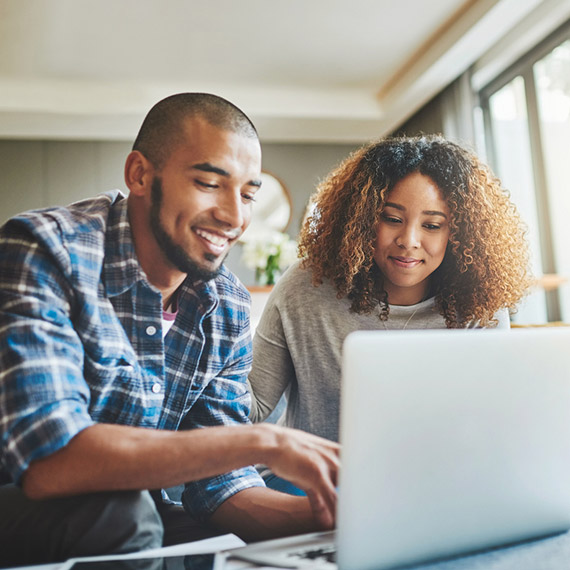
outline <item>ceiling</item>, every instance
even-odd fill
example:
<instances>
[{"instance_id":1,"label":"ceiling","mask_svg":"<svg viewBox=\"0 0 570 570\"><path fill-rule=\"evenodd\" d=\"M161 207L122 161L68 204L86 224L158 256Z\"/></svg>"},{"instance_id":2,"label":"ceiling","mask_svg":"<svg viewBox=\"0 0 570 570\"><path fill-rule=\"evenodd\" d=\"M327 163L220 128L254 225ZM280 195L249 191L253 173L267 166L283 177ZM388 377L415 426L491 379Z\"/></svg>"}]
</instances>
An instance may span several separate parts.
<instances>
[{"instance_id":1,"label":"ceiling","mask_svg":"<svg viewBox=\"0 0 570 570\"><path fill-rule=\"evenodd\" d=\"M0 0L0 138L132 140L146 111L160 98L179 91L210 91L229 98L252 117L264 141L307 142L357 142L390 132L441 90L540 5L551 0Z\"/></svg>"}]
</instances>

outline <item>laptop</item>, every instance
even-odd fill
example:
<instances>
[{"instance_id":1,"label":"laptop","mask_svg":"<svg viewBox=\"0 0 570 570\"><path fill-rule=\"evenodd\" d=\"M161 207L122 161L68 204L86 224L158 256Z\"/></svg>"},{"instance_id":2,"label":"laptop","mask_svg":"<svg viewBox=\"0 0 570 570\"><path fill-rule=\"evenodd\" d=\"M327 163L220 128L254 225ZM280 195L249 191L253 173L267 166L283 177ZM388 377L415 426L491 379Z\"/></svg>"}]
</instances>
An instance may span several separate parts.
<instances>
[{"instance_id":1,"label":"laptop","mask_svg":"<svg viewBox=\"0 0 570 570\"><path fill-rule=\"evenodd\" d=\"M343 349L340 438L342 447L336 532L316 533L256 543L230 553L247 561L288 568L317 567L345 570L367 570L423 563L562 532L570 527L570 328L498 330L361 331L347 336Z\"/></svg>"}]
</instances>

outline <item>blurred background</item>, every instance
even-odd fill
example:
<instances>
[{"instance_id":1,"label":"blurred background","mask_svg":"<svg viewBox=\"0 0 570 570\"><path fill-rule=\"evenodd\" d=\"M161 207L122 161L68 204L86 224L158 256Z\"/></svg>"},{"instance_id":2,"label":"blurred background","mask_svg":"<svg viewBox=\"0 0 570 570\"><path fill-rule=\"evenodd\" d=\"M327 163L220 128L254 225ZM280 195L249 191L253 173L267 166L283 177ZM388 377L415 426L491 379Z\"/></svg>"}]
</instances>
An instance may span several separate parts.
<instances>
[{"instance_id":1,"label":"blurred background","mask_svg":"<svg viewBox=\"0 0 570 570\"><path fill-rule=\"evenodd\" d=\"M315 185L343 158L368 140L390 134L440 133L477 151L502 179L528 223L537 287L513 319L520 324L570 320L570 222L570 0L98 0L0 0L0 222L25 209L64 204L114 188L124 190L123 163L145 114L157 100L179 91L209 91L230 99L250 116L261 134L268 203L259 204L255 222L247 233L253 237L285 232L294 242ZM244 261L245 242L233 249L226 264L249 286L260 282L251 263Z\"/></svg>"}]
</instances>

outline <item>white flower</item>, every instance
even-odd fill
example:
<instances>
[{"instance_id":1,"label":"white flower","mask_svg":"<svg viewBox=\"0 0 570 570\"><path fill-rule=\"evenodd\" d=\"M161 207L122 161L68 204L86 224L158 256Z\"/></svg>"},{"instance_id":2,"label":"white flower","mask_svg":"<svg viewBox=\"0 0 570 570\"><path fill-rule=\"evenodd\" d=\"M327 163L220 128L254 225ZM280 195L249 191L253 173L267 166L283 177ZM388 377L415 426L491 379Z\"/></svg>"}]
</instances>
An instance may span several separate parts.
<instances>
[{"instance_id":1,"label":"white flower","mask_svg":"<svg viewBox=\"0 0 570 570\"><path fill-rule=\"evenodd\" d=\"M282 244L281 249L280 262L280 266L281 270L284 270L296 260L298 256L297 249L297 245L295 241L289 240Z\"/></svg>"},{"instance_id":2,"label":"white flower","mask_svg":"<svg viewBox=\"0 0 570 570\"><path fill-rule=\"evenodd\" d=\"M250 269L264 269L267 263L267 259L269 255L267 245L265 242L251 241L245 244L243 248L242 259L243 263Z\"/></svg>"},{"instance_id":3,"label":"white flower","mask_svg":"<svg viewBox=\"0 0 570 570\"><path fill-rule=\"evenodd\" d=\"M286 234L279 232L268 232L259 235L245 243L242 252L242 261L248 268L253 269L261 273L273 271L277 268L282 272L297 258L297 243Z\"/></svg>"}]
</instances>

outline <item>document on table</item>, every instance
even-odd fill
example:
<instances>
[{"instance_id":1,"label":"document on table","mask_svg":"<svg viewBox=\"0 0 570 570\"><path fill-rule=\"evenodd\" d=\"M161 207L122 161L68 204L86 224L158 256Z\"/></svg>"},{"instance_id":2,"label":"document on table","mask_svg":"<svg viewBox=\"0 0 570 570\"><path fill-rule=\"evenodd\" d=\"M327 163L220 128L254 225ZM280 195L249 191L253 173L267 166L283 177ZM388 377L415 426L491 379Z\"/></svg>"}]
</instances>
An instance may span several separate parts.
<instances>
[{"instance_id":1,"label":"document on table","mask_svg":"<svg viewBox=\"0 0 570 570\"><path fill-rule=\"evenodd\" d=\"M151 549L129 554L77 558L69 560L56 566L51 566L49 570L71 570L75 566L78 568L88 562L101 563L113 561L117 562L130 560L157 559L164 559L187 556L213 554L225 550L245 546L246 543L234 534L228 534L197 541L159 548ZM108 565L106 567L112 567Z\"/></svg>"}]
</instances>

